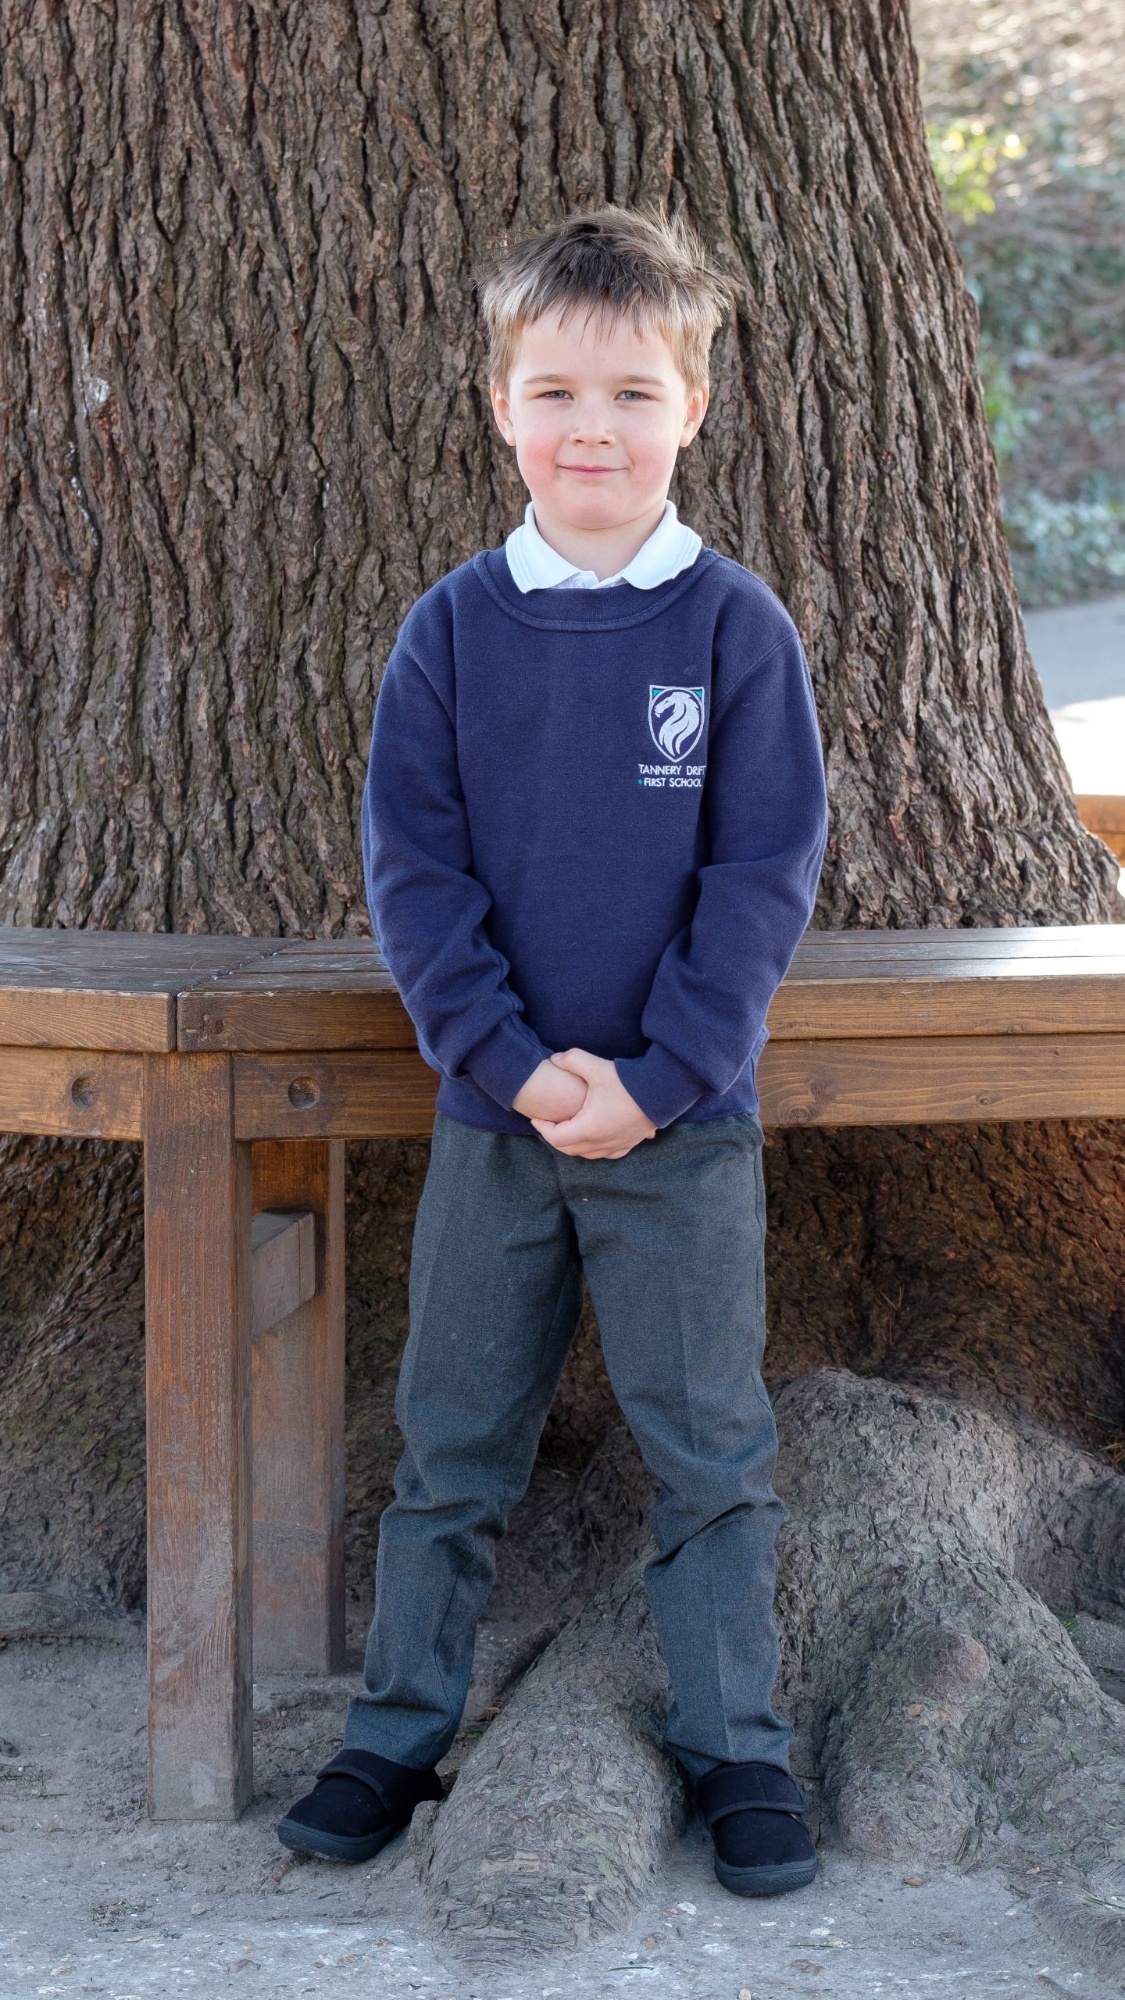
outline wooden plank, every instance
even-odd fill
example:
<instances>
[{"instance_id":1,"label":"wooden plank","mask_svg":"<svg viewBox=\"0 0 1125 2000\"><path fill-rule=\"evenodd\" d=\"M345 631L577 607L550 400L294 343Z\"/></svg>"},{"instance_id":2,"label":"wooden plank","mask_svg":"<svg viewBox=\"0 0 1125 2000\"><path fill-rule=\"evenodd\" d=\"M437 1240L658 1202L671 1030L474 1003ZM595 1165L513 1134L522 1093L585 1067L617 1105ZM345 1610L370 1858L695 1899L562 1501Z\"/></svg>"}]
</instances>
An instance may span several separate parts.
<instances>
[{"instance_id":1,"label":"wooden plank","mask_svg":"<svg viewBox=\"0 0 1125 2000\"><path fill-rule=\"evenodd\" d=\"M299 1205L316 1216L320 1289L291 1315L255 1341L253 1357L254 1501L254 1658L259 1670L335 1673L344 1665L344 1145L284 1142L253 1147L254 1198L275 1208Z\"/></svg>"},{"instance_id":2,"label":"wooden plank","mask_svg":"<svg viewBox=\"0 0 1125 2000\"><path fill-rule=\"evenodd\" d=\"M361 970L386 972L385 960L375 939L369 935L311 939L292 938L281 941L278 958L286 967L295 966L314 971L332 970L344 966L351 966Z\"/></svg>"},{"instance_id":3,"label":"wooden plank","mask_svg":"<svg viewBox=\"0 0 1125 2000\"><path fill-rule=\"evenodd\" d=\"M893 979L907 983L934 981L964 986L977 982L1023 984L1039 981L1047 986L1061 977L1088 984L1125 978L1125 949L1116 959L1103 954L1095 958L1070 957L997 959L993 958L917 959L904 952L897 958L834 960L790 971L781 989L793 988L800 991L831 987L845 987L850 983L883 982Z\"/></svg>"},{"instance_id":4,"label":"wooden plank","mask_svg":"<svg viewBox=\"0 0 1125 2000\"><path fill-rule=\"evenodd\" d=\"M1125 1031L1125 957L1118 974L1074 972L1070 965L1044 978L1020 967L996 978L969 974L959 967L951 977L870 976L866 978L787 981L777 992L768 1019L774 1039L808 1039L930 1034L1058 1034ZM227 1046L242 1051L349 1051L414 1048L414 1029L396 996L305 996L278 989L274 993L235 997L225 1005L220 1027L213 1020L181 1029L184 1048Z\"/></svg>"},{"instance_id":5,"label":"wooden plank","mask_svg":"<svg viewBox=\"0 0 1125 2000\"><path fill-rule=\"evenodd\" d=\"M945 1038L768 1044L759 1062L758 1080L763 1122L774 1125L872 1125L1075 1117L1125 1117L1125 1036Z\"/></svg>"},{"instance_id":6,"label":"wooden plank","mask_svg":"<svg viewBox=\"0 0 1125 2000\"><path fill-rule=\"evenodd\" d=\"M1051 1033L1125 1030L1125 951L1112 973L1099 962L1060 961L1046 972L1042 964L962 961L947 965L834 965L788 979L779 990L770 1013L770 1031L777 1038L930 1033ZM179 1001L179 1042L183 1050L225 1048L233 1052L350 1051L414 1048L414 1029L394 989L359 991L277 980L250 993L241 985L208 1001L193 993ZM982 1006L982 986L989 992Z\"/></svg>"},{"instance_id":7,"label":"wooden plank","mask_svg":"<svg viewBox=\"0 0 1125 2000\"><path fill-rule=\"evenodd\" d=\"M1125 1115L1125 1035L914 1037L769 1042L759 1063L759 1084L766 1122L852 1124L969 1121L988 1119ZM302 1130L312 1137L354 1138L420 1134L430 1131L437 1080L420 1059L391 1051L380 1057L351 1055L309 1057L299 1065L272 1057L234 1059L236 1127L241 1137L256 1138Z\"/></svg>"},{"instance_id":8,"label":"wooden plank","mask_svg":"<svg viewBox=\"0 0 1125 2000\"><path fill-rule=\"evenodd\" d=\"M802 953L788 970L787 979L798 984L898 976L906 979L1051 978L1061 972L1077 977L1119 976L1125 960L1125 926L1117 950L1086 954L1079 952L1004 953L977 950L944 954L916 951L906 943L894 951Z\"/></svg>"},{"instance_id":9,"label":"wooden plank","mask_svg":"<svg viewBox=\"0 0 1125 2000\"><path fill-rule=\"evenodd\" d=\"M944 1034L964 1036L1113 1033L1125 1031L1125 957L1114 975L1092 966L1089 973L1077 968L1073 960L1058 961L1051 971L1014 963L1006 972L988 963L977 969L939 967L928 979L900 968L875 976L785 982L777 991L767 1017L771 1036L777 1040L858 1038Z\"/></svg>"},{"instance_id":10,"label":"wooden plank","mask_svg":"<svg viewBox=\"0 0 1125 2000\"><path fill-rule=\"evenodd\" d=\"M142 1137L143 1076L141 1056L84 1050L78 1051L0 1047L0 1131L41 1135L126 1140Z\"/></svg>"},{"instance_id":11,"label":"wooden plank","mask_svg":"<svg viewBox=\"0 0 1125 2000\"><path fill-rule=\"evenodd\" d=\"M288 942L278 937L95 929L78 929L0 924L0 976L15 968L62 970L80 986L91 972L124 972L131 986L147 977L159 982L174 974L173 991L208 972L240 966L283 949Z\"/></svg>"},{"instance_id":12,"label":"wooden plank","mask_svg":"<svg viewBox=\"0 0 1125 2000\"><path fill-rule=\"evenodd\" d=\"M1112 833L1125 835L1125 795L1096 795L1078 794L1075 800L1080 819L1087 828L1100 834Z\"/></svg>"},{"instance_id":13,"label":"wooden plank","mask_svg":"<svg viewBox=\"0 0 1125 2000\"><path fill-rule=\"evenodd\" d=\"M1125 797L1117 795L1077 795L1076 802L1079 817L1086 828L1101 838L1119 860L1125 859Z\"/></svg>"},{"instance_id":14,"label":"wooden plank","mask_svg":"<svg viewBox=\"0 0 1125 2000\"><path fill-rule=\"evenodd\" d=\"M137 993L107 980L104 988L78 991L57 986L12 984L10 974L8 984L0 986L0 1040L7 1044L20 1044L31 1047L86 1048L139 1052L166 1052L175 1047L176 1022L174 994L166 992Z\"/></svg>"},{"instance_id":15,"label":"wooden plank","mask_svg":"<svg viewBox=\"0 0 1125 2000\"><path fill-rule=\"evenodd\" d=\"M77 1046L84 1025L89 1047L166 1049L178 1034L184 1049L248 1051L412 1049L413 1029L371 939L284 940L0 929L0 1033L25 1046ZM770 1014L773 1039L950 1034L1058 1034L1125 1031L1125 925L806 934Z\"/></svg>"},{"instance_id":16,"label":"wooden plank","mask_svg":"<svg viewBox=\"0 0 1125 2000\"><path fill-rule=\"evenodd\" d=\"M1125 1030L1125 927L1105 925L950 931L811 933L802 942L770 1014L774 1038L933 1033L1058 1033ZM181 1047L273 1051L410 1048L414 1032L390 979L367 939L328 942L293 941L260 966L223 975L180 997L178 1029ZM989 986L984 1006L977 986Z\"/></svg>"},{"instance_id":17,"label":"wooden plank","mask_svg":"<svg viewBox=\"0 0 1125 2000\"><path fill-rule=\"evenodd\" d=\"M371 987L331 986L326 976L296 975L289 984L277 980L253 990L222 988L207 996L194 992L181 997L178 1008L178 1045L186 1051L214 1049L241 1051L408 1049L416 1046L413 1026L388 974L372 975Z\"/></svg>"},{"instance_id":18,"label":"wooden plank","mask_svg":"<svg viewBox=\"0 0 1125 2000\"><path fill-rule=\"evenodd\" d=\"M150 1056L145 1062L145 1220L148 1498L149 1812L157 1820L227 1820L239 1817L251 1792L250 1158L234 1140L232 1081L227 1057Z\"/></svg>"},{"instance_id":19,"label":"wooden plank","mask_svg":"<svg viewBox=\"0 0 1125 2000\"><path fill-rule=\"evenodd\" d=\"M346 939L321 941L291 940L268 963L206 981L181 996L178 1011L179 1046L186 1049L222 1048L237 1051L414 1048L415 1032L392 979L371 939Z\"/></svg>"},{"instance_id":20,"label":"wooden plank","mask_svg":"<svg viewBox=\"0 0 1125 2000\"><path fill-rule=\"evenodd\" d=\"M254 1214L251 1231L251 1332L255 1337L273 1328L313 1297L316 1291L316 1220L311 1211L284 1212L267 1208Z\"/></svg>"},{"instance_id":21,"label":"wooden plank","mask_svg":"<svg viewBox=\"0 0 1125 2000\"><path fill-rule=\"evenodd\" d=\"M388 1050L376 1055L348 1054L302 1055L298 1058L271 1055L233 1057L236 1130L240 1138L253 1141L275 1138L343 1139L364 1137L424 1135L430 1133L439 1078L415 1051Z\"/></svg>"},{"instance_id":22,"label":"wooden plank","mask_svg":"<svg viewBox=\"0 0 1125 2000\"><path fill-rule=\"evenodd\" d=\"M37 1047L84 1048L161 1053L175 1048L177 992L211 969L231 968L261 959L277 949L280 940L50 929L0 925L0 1043Z\"/></svg>"},{"instance_id":23,"label":"wooden plank","mask_svg":"<svg viewBox=\"0 0 1125 2000\"><path fill-rule=\"evenodd\" d=\"M812 957L843 958L880 953L897 959L905 949L907 957L1029 957L1033 958L1119 956L1125 943L1125 926L1106 924L1100 925L898 929L806 932L796 950L794 965Z\"/></svg>"}]
</instances>

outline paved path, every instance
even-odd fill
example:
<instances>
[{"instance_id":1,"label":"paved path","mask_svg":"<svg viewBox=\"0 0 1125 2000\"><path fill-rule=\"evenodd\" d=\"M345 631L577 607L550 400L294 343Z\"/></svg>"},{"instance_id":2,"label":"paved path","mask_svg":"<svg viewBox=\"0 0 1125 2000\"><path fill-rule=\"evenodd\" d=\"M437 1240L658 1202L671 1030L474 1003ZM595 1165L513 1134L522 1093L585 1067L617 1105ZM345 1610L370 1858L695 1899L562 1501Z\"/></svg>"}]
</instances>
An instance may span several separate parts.
<instances>
[{"instance_id":1,"label":"paved path","mask_svg":"<svg viewBox=\"0 0 1125 2000\"><path fill-rule=\"evenodd\" d=\"M1125 592L1107 598L1025 613L1025 627L1032 654L1050 709L1125 695Z\"/></svg>"},{"instance_id":2,"label":"paved path","mask_svg":"<svg viewBox=\"0 0 1125 2000\"><path fill-rule=\"evenodd\" d=\"M1075 792L1125 795L1125 593L1104 599L1025 614L1028 641Z\"/></svg>"}]
</instances>

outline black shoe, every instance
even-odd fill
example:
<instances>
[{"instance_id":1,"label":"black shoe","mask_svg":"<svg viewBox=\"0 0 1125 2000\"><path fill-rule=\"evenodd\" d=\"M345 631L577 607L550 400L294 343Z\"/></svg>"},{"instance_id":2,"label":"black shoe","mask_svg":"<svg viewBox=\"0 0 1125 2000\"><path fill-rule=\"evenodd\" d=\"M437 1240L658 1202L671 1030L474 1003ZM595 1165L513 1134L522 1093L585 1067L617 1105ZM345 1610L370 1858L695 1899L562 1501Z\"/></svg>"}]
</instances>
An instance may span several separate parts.
<instances>
[{"instance_id":1,"label":"black shoe","mask_svg":"<svg viewBox=\"0 0 1125 2000\"><path fill-rule=\"evenodd\" d=\"M435 1771L408 1768L373 1753L355 1749L342 1751L318 1773L315 1789L295 1803L277 1827L278 1839L298 1853L347 1862L360 1862L372 1857L409 1823L416 1805L425 1800L441 1801L445 1793Z\"/></svg>"},{"instance_id":2,"label":"black shoe","mask_svg":"<svg viewBox=\"0 0 1125 2000\"><path fill-rule=\"evenodd\" d=\"M696 1781L696 1797L715 1844L715 1873L720 1884L737 1895L767 1895L781 1893L809 1884L817 1872L818 1862L812 1839L801 1817L806 1801L794 1778L774 1765L753 1762L719 1765Z\"/></svg>"}]
</instances>

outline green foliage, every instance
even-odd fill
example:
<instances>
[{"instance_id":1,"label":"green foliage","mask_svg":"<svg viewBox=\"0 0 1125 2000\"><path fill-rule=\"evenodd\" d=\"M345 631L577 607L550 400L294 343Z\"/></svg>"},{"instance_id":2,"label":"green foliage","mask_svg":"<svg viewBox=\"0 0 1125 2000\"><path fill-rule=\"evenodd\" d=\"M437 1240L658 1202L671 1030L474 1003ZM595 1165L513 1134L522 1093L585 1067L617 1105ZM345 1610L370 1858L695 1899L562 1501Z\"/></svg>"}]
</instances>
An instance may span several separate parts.
<instances>
[{"instance_id":1,"label":"green foliage","mask_svg":"<svg viewBox=\"0 0 1125 2000\"><path fill-rule=\"evenodd\" d=\"M982 336L978 350L978 365L983 393L985 415L996 456L1001 479L1035 421L1036 412L1021 401L1011 370L1003 355L987 337Z\"/></svg>"},{"instance_id":2,"label":"green foliage","mask_svg":"<svg viewBox=\"0 0 1125 2000\"><path fill-rule=\"evenodd\" d=\"M931 160L948 210L966 223L972 223L979 215L994 212L996 205L989 185L1002 160L1017 161L1026 151L1026 146L1019 134L1009 131L998 136L988 123L980 118L971 120L955 119L942 126L928 123L926 130Z\"/></svg>"},{"instance_id":3,"label":"green foliage","mask_svg":"<svg viewBox=\"0 0 1125 2000\"><path fill-rule=\"evenodd\" d=\"M1032 488L1018 498L1005 497L1004 518L1020 600L1027 609L1035 608L1125 587L1125 500L1055 500Z\"/></svg>"},{"instance_id":4,"label":"green foliage","mask_svg":"<svg viewBox=\"0 0 1125 2000\"><path fill-rule=\"evenodd\" d=\"M1093 357L1125 351L1125 172L1077 162L1068 155L1052 159L1050 173L1031 196L1005 200L1001 211L982 228L957 232L968 281L979 307L982 329L998 348L1011 353Z\"/></svg>"},{"instance_id":5,"label":"green foliage","mask_svg":"<svg viewBox=\"0 0 1125 2000\"><path fill-rule=\"evenodd\" d=\"M985 411L1000 473L1005 521L1020 598L1029 609L1125 587L1125 480L1108 473L1125 420L1119 357L1125 350L1125 158L1115 139L1092 145L1073 106L1054 104L1038 113L1006 111L987 73L974 80L961 70L961 87L975 81L981 91L979 116L950 105L943 118L927 125L930 154L980 319L978 359ZM1014 132L999 121L1015 115L1025 128Z\"/></svg>"}]
</instances>

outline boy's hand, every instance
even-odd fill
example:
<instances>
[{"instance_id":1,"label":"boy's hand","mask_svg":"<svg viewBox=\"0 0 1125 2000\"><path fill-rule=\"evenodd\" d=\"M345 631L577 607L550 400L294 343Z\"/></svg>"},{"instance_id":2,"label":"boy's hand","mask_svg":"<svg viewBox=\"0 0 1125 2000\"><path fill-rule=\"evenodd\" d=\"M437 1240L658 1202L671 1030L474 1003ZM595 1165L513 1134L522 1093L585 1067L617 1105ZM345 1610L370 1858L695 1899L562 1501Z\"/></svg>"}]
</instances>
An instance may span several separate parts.
<instances>
[{"instance_id":1,"label":"boy's hand","mask_svg":"<svg viewBox=\"0 0 1125 2000\"><path fill-rule=\"evenodd\" d=\"M558 1122L533 1116L531 1123L554 1148L568 1155L591 1159L624 1157L638 1142L655 1137L656 1127L623 1086L612 1062L577 1048L551 1056L551 1065L586 1082L585 1101L576 1114Z\"/></svg>"},{"instance_id":2,"label":"boy's hand","mask_svg":"<svg viewBox=\"0 0 1125 2000\"><path fill-rule=\"evenodd\" d=\"M571 1119L582 1108L586 1095L586 1086L579 1076L570 1074L556 1065L553 1058L541 1062L524 1084L512 1104L512 1109L536 1121L565 1121Z\"/></svg>"}]
</instances>

